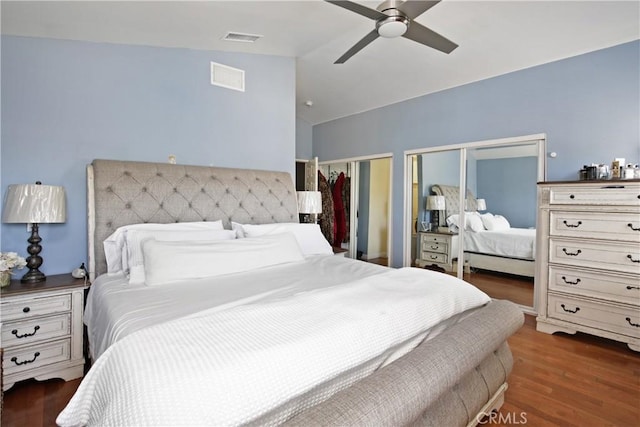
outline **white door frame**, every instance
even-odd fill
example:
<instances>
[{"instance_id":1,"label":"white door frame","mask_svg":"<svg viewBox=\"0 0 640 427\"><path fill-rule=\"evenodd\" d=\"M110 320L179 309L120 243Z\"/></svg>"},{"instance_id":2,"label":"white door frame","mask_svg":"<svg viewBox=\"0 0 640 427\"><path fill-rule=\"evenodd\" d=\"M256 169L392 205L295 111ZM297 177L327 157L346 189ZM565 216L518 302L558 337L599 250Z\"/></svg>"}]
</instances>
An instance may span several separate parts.
<instances>
[{"instance_id":1,"label":"white door frame","mask_svg":"<svg viewBox=\"0 0 640 427\"><path fill-rule=\"evenodd\" d=\"M388 158L390 162L389 177L389 192L388 215L387 227L388 231L387 240L387 256L390 265L392 260L392 218L393 210L392 206L393 194L393 153L383 153L371 155L354 157L342 159L319 161L318 164L323 165L338 163L349 163L352 171L350 192L351 196L350 207L350 232L351 240L349 250L349 257L357 259L357 238L358 234L357 225L357 217L359 194L359 166L358 162L363 161L383 159Z\"/></svg>"}]
</instances>

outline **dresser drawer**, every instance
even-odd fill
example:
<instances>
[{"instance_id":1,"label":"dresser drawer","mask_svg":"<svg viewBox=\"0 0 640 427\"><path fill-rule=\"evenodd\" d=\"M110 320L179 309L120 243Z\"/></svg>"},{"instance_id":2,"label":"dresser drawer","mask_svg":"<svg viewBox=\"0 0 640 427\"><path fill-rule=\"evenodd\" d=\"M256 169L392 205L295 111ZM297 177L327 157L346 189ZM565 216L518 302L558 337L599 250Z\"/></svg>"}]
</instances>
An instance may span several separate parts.
<instances>
[{"instance_id":1,"label":"dresser drawer","mask_svg":"<svg viewBox=\"0 0 640 427\"><path fill-rule=\"evenodd\" d=\"M70 348L71 338L42 344L37 344L23 348L12 350L10 349L5 351L3 362L3 367L5 375L16 373L63 361L70 360Z\"/></svg>"},{"instance_id":2,"label":"dresser drawer","mask_svg":"<svg viewBox=\"0 0 640 427\"><path fill-rule=\"evenodd\" d=\"M448 258L446 254L431 252L423 252L421 255L421 259L426 262L431 263L436 263L447 264L448 262Z\"/></svg>"},{"instance_id":3,"label":"dresser drawer","mask_svg":"<svg viewBox=\"0 0 640 427\"><path fill-rule=\"evenodd\" d=\"M71 331L70 325L71 317L69 313L66 314L49 316L16 322L2 323L2 344L4 348L29 344L54 338L63 337L69 335Z\"/></svg>"},{"instance_id":4,"label":"dresser drawer","mask_svg":"<svg viewBox=\"0 0 640 427\"><path fill-rule=\"evenodd\" d=\"M604 303L600 304L596 302L584 301L579 299L551 294L549 296L548 316L554 318L578 324L592 327L633 337L634 338L640 338L640 309L636 308L626 308L615 306L611 306Z\"/></svg>"},{"instance_id":5,"label":"dresser drawer","mask_svg":"<svg viewBox=\"0 0 640 427\"><path fill-rule=\"evenodd\" d=\"M43 315L59 313L71 310L71 295L68 294L54 296L29 298L4 301L1 304L1 314L2 322L13 320L30 318Z\"/></svg>"},{"instance_id":6,"label":"dresser drawer","mask_svg":"<svg viewBox=\"0 0 640 427\"><path fill-rule=\"evenodd\" d=\"M549 262L559 264L574 266L595 268L636 274L640 274L640 246L632 243L624 243L618 244L614 243L583 241L555 238L549 238Z\"/></svg>"},{"instance_id":7,"label":"dresser drawer","mask_svg":"<svg viewBox=\"0 0 640 427\"><path fill-rule=\"evenodd\" d=\"M430 242L423 242L422 249L423 251L440 253L444 253L444 254L448 253L448 246L446 243Z\"/></svg>"},{"instance_id":8,"label":"dresser drawer","mask_svg":"<svg viewBox=\"0 0 640 427\"><path fill-rule=\"evenodd\" d=\"M635 305L640 307L640 281L637 277L632 277L621 274L595 273L573 268L549 266L549 290L587 296L595 298L601 298L613 301Z\"/></svg>"},{"instance_id":9,"label":"dresser drawer","mask_svg":"<svg viewBox=\"0 0 640 427\"><path fill-rule=\"evenodd\" d=\"M551 187L549 190L549 201L550 205L602 205L609 206L613 205L622 206L640 206L640 186L637 184L626 183L621 182L616 184L604 182L602 184L575 186L576 187L564 186L560 188Z\"/></svg>"},{"instance_id":10,"label":"dresser drawer","mask_svg":"<svg viewBox=\"0 0 640 427\"><path fill-rule=\"evenodd\" d=\"M618 213L614 215L610 213L584 212L572 212L552 211L550 214L550 236L557 236L603 239L634 242L640 244L640 214L632 214Z\"/></svg>"}]
</instances>

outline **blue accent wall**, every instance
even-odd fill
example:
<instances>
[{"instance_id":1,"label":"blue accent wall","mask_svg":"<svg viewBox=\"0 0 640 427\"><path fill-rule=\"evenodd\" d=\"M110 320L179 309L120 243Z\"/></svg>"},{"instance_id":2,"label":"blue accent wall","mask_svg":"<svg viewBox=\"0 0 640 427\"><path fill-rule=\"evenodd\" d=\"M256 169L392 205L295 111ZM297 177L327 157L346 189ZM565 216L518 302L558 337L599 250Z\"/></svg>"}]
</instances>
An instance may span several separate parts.
<instances>
[{"instance_id":1,"label":"blue accent wall","mask_svg":"<svg viewBox=\"0 0 640 427\"><path fill-rule=\"evenodd\" d=\"M517 158L511 158L476 160L477 170L477 190L474 194L479 198L485 198L487 206L487 212L504 216L508 220L512 227L524 228L535 227L536 219L536 204L537 200L536 187L531 184L537 182L537 157L521 157Z\"/></svg>"},{"instance_id":2,"label":"blue accent wall","mask_svg":"<svg viewBox=\"0 0 640 427\"><path fill-rule=\"evenodd\" d=\"M404 150L542 133L547 133L547 150L557 152L557 158L547 158L548 180L574 180L583 164L611 162L614 157L623 157L634 164L640 162L640 40L480 81L314 126L313 133L313 152L321 161L392 152L394 157L393 174L393 266L402 265L404 231L402 227L404 187Z\"/></svg>"},{"instance_id":3,"label":"blue accent wall","mask_svg":"<svg viewBox=\"0 0 640 427\"><path fill-rule=\"evenodd\" d=\"M44 262L42 270L45 274L69 272L87 259L86 216L86 165L96 158L165 162L170 154L176 155L178 163L288 171L293 174L296 151L295 96L295 58L211 51L109 44L8 36L2 36L1 65L1 178L3 198L8 184L36 182L64 186L67 192L68 217L65 224L47 224L40 227ZM245 93L210 85L210 61L245 70ZM28 233L24 225L2 224L1 249L26 255Z\"/></svg>"},{"instance_id":4,"label":"blue accent wall","mask_svg":"<svg viewBox=\"0 0 640 427\"><path fill-rule=\"evenodd\" d=\"M307 160L313 158L312 143L312 132L313 126L309 123L299 118L296 118L296 158L298 159Z\"/></svg>"}]
</instances>

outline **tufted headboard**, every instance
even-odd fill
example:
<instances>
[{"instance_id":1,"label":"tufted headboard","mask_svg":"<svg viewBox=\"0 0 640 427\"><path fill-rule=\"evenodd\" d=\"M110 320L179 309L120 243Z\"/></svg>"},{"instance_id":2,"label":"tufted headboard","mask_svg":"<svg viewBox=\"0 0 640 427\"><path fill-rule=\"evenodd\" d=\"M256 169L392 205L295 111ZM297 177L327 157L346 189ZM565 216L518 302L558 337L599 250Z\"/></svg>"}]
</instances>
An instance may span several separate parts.
<instances>
[{"instance_id":1,"label":"tufted headboard","mask_svg":"<svg viewBox=\"0 0 640 427\"><path fill-rule=\"evenodd\" d=\"M435 194L445 196L445 208L446 214L445 219L454 214L459 213L460 209L460 190L458 186L453 186L436 184L431 186L431 191ZM466 198L468 201L467 211L476 211L477 207L477 202L472 192L468 188Z\"/></svg>"},{"instance_id":2,"label":"tufted headboard","mask_svg":"<svg viewBox=\"0 0 640 427\"><path fill-rule=\"evenodd\" d=\"M226 228L230 228L230 221L256 224L280 222L298 222L296 192L290 173L269 171L196 166L109 160L94 160L87 168L89 272L92 279L106 271L106 264L102 242L120 226L138 223L163 223L222 220Z\"/></svg>"}]
</instances>

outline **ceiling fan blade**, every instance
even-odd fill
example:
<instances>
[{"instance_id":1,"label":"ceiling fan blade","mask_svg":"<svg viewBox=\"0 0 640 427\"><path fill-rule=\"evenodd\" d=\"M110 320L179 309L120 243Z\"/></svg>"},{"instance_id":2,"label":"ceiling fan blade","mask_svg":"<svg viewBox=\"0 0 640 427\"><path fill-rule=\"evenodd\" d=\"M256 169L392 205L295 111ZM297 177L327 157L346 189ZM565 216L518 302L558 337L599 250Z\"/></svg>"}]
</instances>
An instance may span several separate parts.
<instances>
[{"instance_id":1,"label":"ceiling fan blade","mask_svg":"<svg viewBox=\"0 0 640 427\"><path fill-rule=\"evenodd\" d=\"M341 1L325 0L327 2L341 7L356 13L374 20L384 19L388 17L388 16L374 9L372 9L350 1Z\"/></svg>"},{"instance_id":2,"label":"ceiling fan blade","mask_svg":"<svg viewBox=\"0 0 640 427\"><path fill-rule=\"evenodd\" d=\"M412 20L407 31L403 36L404 37L425 45L448 54L458 47L458 45L435 32Z\"/></svg>"},{"instance_id":3,"label":"ceiling fan blade","mask_svg":"<svg viewBox=\"0 0 640 427\"><path fill-rule=\"evenodd\" d=\"M419 0L415 1L409 0L397 6L397 9L404 13L408 17L412 19L417 17L425 12L440 2L440 0L430 1Z\"/></svg>"},{"instance_id":4,"label":"ceiling fan blade","mask_svg":"<svg viewBox=\"0 0 640 427\"><path fill-rule=\"evenodd\" d=\"M333 63L335 64L342 64L373 41L379 37L379 35L376 29L374 29L352 47L344 54L340 58Z\"/></svg>"}]
</instances>

